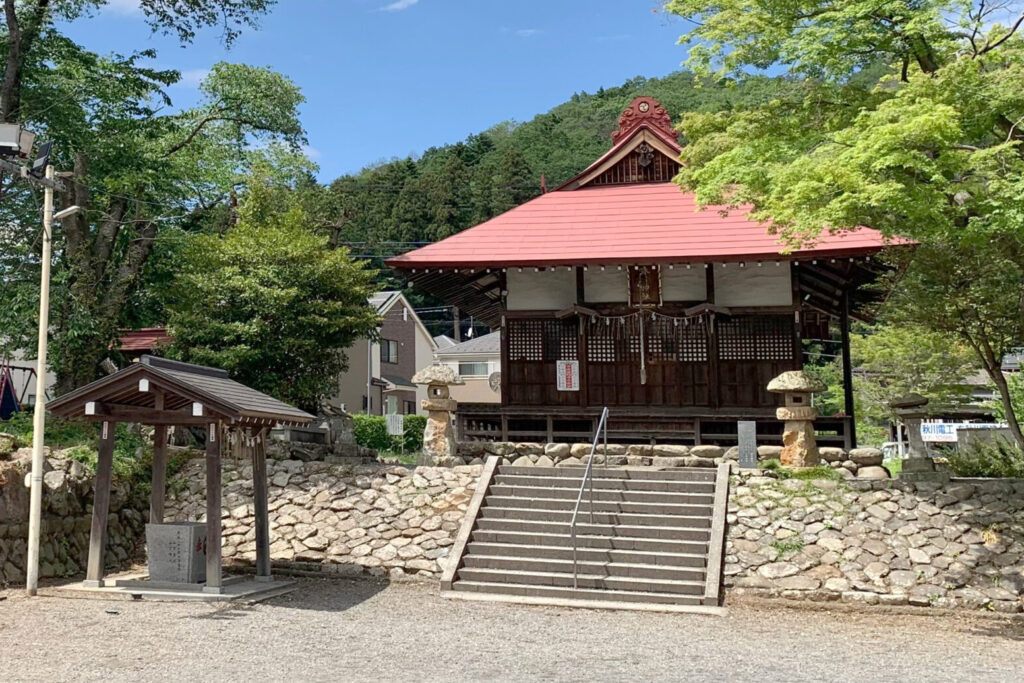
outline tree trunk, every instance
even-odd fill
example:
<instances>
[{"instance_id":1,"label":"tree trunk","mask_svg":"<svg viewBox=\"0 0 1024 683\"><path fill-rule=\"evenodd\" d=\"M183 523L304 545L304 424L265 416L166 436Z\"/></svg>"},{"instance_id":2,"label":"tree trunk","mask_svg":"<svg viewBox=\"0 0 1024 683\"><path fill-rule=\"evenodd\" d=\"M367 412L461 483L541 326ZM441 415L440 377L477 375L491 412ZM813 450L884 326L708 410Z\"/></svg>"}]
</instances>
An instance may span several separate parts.
<instances>
[{"instance_id":1,"label":"tree trunk","mask_svg":"<svg viewBox=\"0 0 1024 683\"><path fill-rule=\"evenodd\" d=\"M986 370L992 380L995 384L999 393L1004 409L1007 423L1013 437L1016 442L1019 449L1024 452L1024 438L1013 407L1009 390L1006 380L1002 373L1000 364L994 371L986 366Z\"/></svg>"}]
</instances>

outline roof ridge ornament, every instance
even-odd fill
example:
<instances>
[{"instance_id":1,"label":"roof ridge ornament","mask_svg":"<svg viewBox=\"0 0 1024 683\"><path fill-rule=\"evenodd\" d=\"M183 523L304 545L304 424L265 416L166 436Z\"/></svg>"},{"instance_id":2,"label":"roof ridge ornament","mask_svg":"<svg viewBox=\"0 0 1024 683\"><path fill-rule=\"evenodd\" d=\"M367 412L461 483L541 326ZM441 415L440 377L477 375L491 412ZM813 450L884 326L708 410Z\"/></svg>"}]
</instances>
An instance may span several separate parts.
<instances>
[{"instance_id":1,"label":"roof ridge ornament","mask_svg":"<svg viewBox=\"0 0 1024 683\"><path fill-rule=\"evenodd\" d=\"M619 127L611 135L613 143L617 143L627 138L638 128L643 125L647 125L667 135L673 140L678 140L678 133L673 127L670 116L665 108L653 97L641 96L634 99L619 117Z\"/></svg>"}]
</instances>

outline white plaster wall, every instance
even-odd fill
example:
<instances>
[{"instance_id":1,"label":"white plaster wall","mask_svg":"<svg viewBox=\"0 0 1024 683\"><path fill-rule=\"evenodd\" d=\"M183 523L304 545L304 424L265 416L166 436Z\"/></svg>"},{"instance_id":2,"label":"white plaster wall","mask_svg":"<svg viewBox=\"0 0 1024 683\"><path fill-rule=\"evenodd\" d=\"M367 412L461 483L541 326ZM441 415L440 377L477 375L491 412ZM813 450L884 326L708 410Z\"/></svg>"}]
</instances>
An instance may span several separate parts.
<instances>
[{"instance_id":1,"label":"white plaster wall","mask_svg":"<svg viewBox=\"0 0 1024 683\"><path fill-rule=\"evenodd\" d=\"M507 272L507 286L508 290L507 303L508 310L561 310L570 307L576 303L576 280L574 270L563 268L536 272L531 269L524 269L520 273L518 269L510 268Z\"/></svg>"},{"instance_id":2,"label":"white plaster wall","mask_svg":"<svg viewBox=\"0 0 1024 683\"><path fill-rule=\"evenodd\" d=\"M748 264L741 269L737 263L719 264L714 266L715 288L715 303L724 306L786 306L792 304L792 286L789 262L783 261L777 265L773 262L768 262L759 267L755 264Z\"/></svg>"},{"instance_id":3,"label":"white plaster wall","mask_svg":"<svg viewBox=\"0 0 1024 683\"><path fill-rule=\"evenodd\" d=\"M603 270L598 267L590 267L584 273L584 285L585 301L595 303L619 303L628 301L628 278L626 270L618 270L614 267Z\"/></svg>"},{"instance_id":4,"label":"white plaster wall","mask_svg":"<svg viewBox=\"0 0 1024 683\"><path fill-rule=\"evenodd\" d=\"M706 270L703 264L698 264L688 269L684 266L676 266L673 270L664 265L661 270L662 298L664 302L693 301L706 301Z\"/></svg>"}]
</instances>

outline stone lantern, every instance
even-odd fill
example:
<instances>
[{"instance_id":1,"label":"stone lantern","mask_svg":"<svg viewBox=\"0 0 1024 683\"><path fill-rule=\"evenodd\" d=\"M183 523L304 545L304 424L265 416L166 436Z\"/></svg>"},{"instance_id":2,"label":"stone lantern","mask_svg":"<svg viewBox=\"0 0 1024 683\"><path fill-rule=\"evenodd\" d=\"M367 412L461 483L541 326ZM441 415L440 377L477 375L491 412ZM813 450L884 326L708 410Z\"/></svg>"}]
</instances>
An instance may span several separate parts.
<instances>
[{"instance_id":1,"label":"stone lantern","mask_svg":"<svg viewBox=\"0 0 1024 683\"><path fill-rule=\"evenodd\" d=\"M780 458L781 464L790 467L810 467L820 464L820 457L814 434L813 421L818 415L817 411L811 404L811 394L823 392L828 388L820 380L800 370L784 372L772 380L767 387L768 392L784 394L784 406L777 408L776 415L778 419L784 421L783 448Z\"/></svg>"},{"instance_id":2,"label":"stone lantern","mask_svg":"<svg viewBox=\"0 0 1024 683\"><path fill-rule=\"evenodd\" d=\"M435 465L446 466L452 464L456 453L456 445L453 426L453 415L457 407L457 401L450 397L449 386L465 384L456 372L449 367L435 363L417 372L412 379L413 383L427 386L428 397L422 401L421 406L428 414L424 432L423 447L424 461Z\"/></svg>"},{"instance_id":3,"label":"stone lantern","mask_svg":"<svg viewBox=\"0 0 1024 683\"><path fill-rule=\"evenodd\" d=\"M938 470L933 459L929 455L921 434L921 425L924 418L928 417L927 405L930 400L913 392L891 401L889 405L907 429L908 449L907 457L903 462L899 478L908 481L948 481L949 477L948 472Z\"/></svg>"}]
</instances>

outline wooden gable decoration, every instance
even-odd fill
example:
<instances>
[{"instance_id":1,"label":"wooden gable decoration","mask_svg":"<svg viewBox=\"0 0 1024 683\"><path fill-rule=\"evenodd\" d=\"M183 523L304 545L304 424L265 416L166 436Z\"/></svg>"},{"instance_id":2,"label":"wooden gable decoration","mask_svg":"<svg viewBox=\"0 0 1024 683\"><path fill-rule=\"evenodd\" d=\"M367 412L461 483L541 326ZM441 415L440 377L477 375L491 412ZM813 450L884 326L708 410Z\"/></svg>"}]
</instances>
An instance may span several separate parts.
<instances>
[{"instance_id":1,"label":"wooden gable decoration","mask_svg":"<svg viewBox=\"0 0 1024 683\"><path fill-rule=\"evenodd\" d=\"M665 108L651 97L637 97L620 116L617 129L612 133L613 148L582 172L562 185L557 189L568 190L594 186L669 182L679 172L681 165L679 158L682 149L678 142L678 135Z\"/></svg>"}]
</instances>

